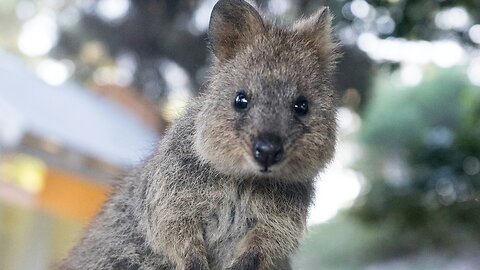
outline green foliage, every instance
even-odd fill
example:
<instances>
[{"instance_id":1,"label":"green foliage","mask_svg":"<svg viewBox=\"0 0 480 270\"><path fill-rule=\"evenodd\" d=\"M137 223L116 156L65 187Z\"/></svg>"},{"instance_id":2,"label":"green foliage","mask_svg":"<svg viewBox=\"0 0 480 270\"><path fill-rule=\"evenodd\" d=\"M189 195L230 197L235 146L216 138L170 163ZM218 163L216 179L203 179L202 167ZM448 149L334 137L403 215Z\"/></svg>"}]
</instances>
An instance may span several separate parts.
<instances>
[{"instance_id":1,"label":"green foliage","mask_svg":"<svg viewBox=\"0 0 480 270\"><path fill-rule=\"evenodd\" d=\"M299 251L293 262L293 269L311 270L318 269L340 270L345 269L351 270L358 269L365 269L365 265L369 263L383 258L389 256L382 251L385 247L393 244L389 239L391 233L391 226L387 224L377 227L369 227L348 216L340 215L328 223L317 225L310 228L307 238L303 241Z\"/></svg>"},{"instance_id":2,"label":"green foliage","mask_svg":"<svg viewBox=\"0 0 480 270\"><path fill-rule=\"evenodd\" d=\"M392 16L396 24L395 29L391 36L403 37L414 40L419 39L431 40L443 35L445 35L447 31L449 35L454 36L463 42L468 43L472 43L462 31L439 29L435 22L435 16L439 11L454 7L460 7L467 10L473 21L479 21L480 17L480 2L476 0L439 1L419 0L401 0L395 1L375 0L367 1L368 3L374 6L378 9L387 9Z\"/></svg>"},{"instance_id":3,"label":"green foliage","mask_svg":"<svg viewBox=\"0 0 480 270\"><path fill-rule=\"evenodd\" d=\"M433 70L425 82L416 87L408 88L397 87L386 81L380 81L377 85L372 99L365 112L365 117L359 136L365 150L358 168L368 179L369 188L367 193L359 199L358 203L352 212L363 220L376 225L387 222L395 225L399 249L405 248L410 249L419 245L452 246L464 242L479 241L480 212L480 138L480 89L471 85L462 73L456 70Z\"/></svg>"}]
</instances>

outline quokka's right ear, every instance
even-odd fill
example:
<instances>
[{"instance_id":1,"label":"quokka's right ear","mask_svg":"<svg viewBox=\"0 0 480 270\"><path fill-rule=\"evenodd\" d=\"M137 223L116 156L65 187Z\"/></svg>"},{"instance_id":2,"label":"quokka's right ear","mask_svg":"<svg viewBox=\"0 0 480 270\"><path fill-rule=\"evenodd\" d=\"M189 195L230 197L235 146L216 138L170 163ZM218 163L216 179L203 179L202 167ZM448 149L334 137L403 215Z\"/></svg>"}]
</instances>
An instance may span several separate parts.
<instances>
[{"instance_id":1,"label":"quokka's right ear","mask_svg":"<svg viewBox=\"0 0 480 270\"><path fill-rule=\"evenodd\" d=\"M259 35L265 32L265 27L262 18L255 8L243 0L221 0L216 3L213 9L210 20L208 35L211 48L214 54L220 61L224 61L230 59L240 50L244 48L250 43Z\"/></svg>"},{"instance_id":2,"label":"quokka's right ear","mask_svg":"<svg viewBox=\"0 0 480 270\"><path fill-rule=\"evenodd\" d=\"M324 6L319 9L313 14L309 17L305 19L301 20L294 24L294 29L299 32L304 33L310 38L311 38L323 54L331 56L332 59L337 57L336 53L338 45L333 39L332 28L332 16L329 8Z\"/></svg>"}]
</instances>

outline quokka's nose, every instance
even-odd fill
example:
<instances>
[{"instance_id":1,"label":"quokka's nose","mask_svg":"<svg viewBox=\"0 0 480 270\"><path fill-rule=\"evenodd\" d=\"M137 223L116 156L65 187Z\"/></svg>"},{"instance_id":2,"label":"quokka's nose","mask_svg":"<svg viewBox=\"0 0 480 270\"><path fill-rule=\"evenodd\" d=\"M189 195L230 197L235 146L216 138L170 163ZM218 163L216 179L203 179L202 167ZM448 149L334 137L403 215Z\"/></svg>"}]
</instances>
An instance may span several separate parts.
<instances>
[{"instance_id":1,"label":"quokka's nose","mask_svg":"<svg viewBox=\"0 0 480 270\"><path fill-rule=\"evenodd\" d=\"M268 169L268 167L280 161L283 157L283 145L281 140L278 136L271 134L260 134L256 139L254 143L253 152L255 159L264 169L266 172Z\"/></svg>"}]
</instances>

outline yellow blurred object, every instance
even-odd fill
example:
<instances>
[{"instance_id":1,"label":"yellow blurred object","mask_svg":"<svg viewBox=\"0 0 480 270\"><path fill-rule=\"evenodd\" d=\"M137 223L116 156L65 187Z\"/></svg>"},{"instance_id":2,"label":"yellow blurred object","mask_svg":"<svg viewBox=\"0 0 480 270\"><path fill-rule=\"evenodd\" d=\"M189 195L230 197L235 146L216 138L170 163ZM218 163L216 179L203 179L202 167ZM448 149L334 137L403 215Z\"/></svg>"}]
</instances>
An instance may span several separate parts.
<instances>
[{"instance_id":1,"label":"yellow blurred object","mask_svg":"<svg viewBox=\"0 0 480 270\"><path fill-rule=\"evenodd\" d=\"M0 181L15 189L23 192L14 195L17 202L23 198L33 198L34 205L62 217L72 219L84 223L89 221L97 212L105 200L110 189L108 185L101 184L83 176L73 172L47 166L42 160L25 154L12 153L4 156L0 162ZM15 193L11 190L10 195Z\"/></svg>"},{"instance_id":2,"label":"yellow blurred object","mask_svg":"<svg viewBox=\"0 0 480 270\"><path fill-rule=\"evenodd\" d=\"M108 186L97 183L78 175L66 171L50 168L47 175L45 187L38 197L38 202L39 206L47 210L60 216L76 220L84 223L90 221L98 211L103 203L106 199L110 189Z\"/></svg>"},{"instance_id":3,"label":"yellow blurred object","mask_svg":"<svg viewBox=\"0 0 480 270\"><path fill-rule=\"evenodd\" d=\"M1 161L0 166L0 180L14 185L30 193L37 194L43 190L45 183L45 179L48 169L44 162L34 157L23 154L14 155L8 156Z\"/></svg>"}]
</instances>

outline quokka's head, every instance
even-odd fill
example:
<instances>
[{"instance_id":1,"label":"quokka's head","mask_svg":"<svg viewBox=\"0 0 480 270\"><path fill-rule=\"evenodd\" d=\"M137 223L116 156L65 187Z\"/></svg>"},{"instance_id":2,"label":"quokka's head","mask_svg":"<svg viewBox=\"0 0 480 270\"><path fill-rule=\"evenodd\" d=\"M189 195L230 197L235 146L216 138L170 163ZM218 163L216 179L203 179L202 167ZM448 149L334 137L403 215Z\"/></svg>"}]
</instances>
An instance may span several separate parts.
<instances>
[{"instance_id":1,"label":"quokka's head","mask_svg":"<svg viewBox=\"0 0 480 270\"><path fill-rule=\"evenodd\" d=\"M212 11L208 33L211 49L214 55L214 61L207 90L197 100L201 109L196 121L195 148L200 157L222 173L248 177L271 178L300 181L314 177L333 156L336 132L334 94L331 84L331 79L336 57L336 46L331 37L331 17L328 8L322 8L310 17L299 21L290 26L279 26L263 18L254 7L242 0L220 0Z\"/></svg>"}]
</instances>

